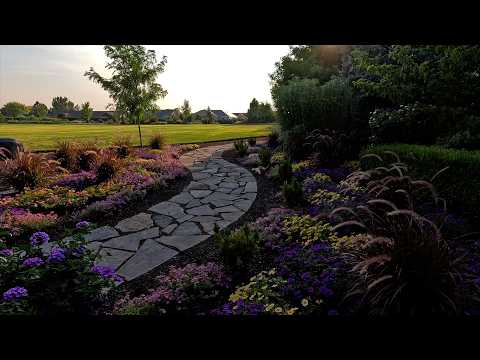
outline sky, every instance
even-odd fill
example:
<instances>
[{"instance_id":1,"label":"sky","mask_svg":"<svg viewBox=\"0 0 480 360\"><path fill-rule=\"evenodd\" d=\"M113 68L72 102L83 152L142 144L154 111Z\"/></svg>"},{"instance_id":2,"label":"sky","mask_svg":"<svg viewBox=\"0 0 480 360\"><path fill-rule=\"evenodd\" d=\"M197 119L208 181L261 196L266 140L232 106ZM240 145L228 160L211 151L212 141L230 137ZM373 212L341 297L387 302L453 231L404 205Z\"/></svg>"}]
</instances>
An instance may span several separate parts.
<instances>
[{"instance_id":1,"label":"sky","mask_svg":"<svg viewBox=\"0 0 480 360\"><path fill-rule=\"evenodd\" d=\"M269 74L273 72L275 62L288 53L289 45L146 45L147 49L155 49L158 60L165 54L168 59L164 73L160 74L157 80L168 93L166 97L156 102L162 110L181 106L184 99L188 99L194 112L208 107L229 112L247 112L250 101L255 97L259 101L271 102ZM30 106L36 101L46 104L50 109L53 96L66 96L77 105L89 101L94 110L104 110L112 101L101 87L82 75L91 67L104 76L109 74L104 67L108 61L101 45L58 45L10 46L0 45L0 106L11 101L17 101Z\"/></svg>"}]
</instances>

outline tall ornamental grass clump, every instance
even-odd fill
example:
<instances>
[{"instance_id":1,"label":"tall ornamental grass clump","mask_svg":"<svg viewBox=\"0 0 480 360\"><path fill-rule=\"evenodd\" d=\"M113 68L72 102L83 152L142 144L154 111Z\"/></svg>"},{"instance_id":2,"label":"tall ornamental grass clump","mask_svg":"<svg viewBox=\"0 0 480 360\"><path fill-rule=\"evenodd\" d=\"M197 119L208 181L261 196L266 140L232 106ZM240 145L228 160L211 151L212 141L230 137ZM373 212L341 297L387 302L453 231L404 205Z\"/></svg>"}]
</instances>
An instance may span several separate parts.
<instances>
[{"instance_id":1,"label":"tall ornamental grass clump","mask_svg":"<svg viewBox=\"0 0 480 360\"><path fill-rule=\"evenodd\" d=\"M381 156L374 154L365 155L363 161L376 162L378 166L366 171L356 171L349 176L346 182L364 188L370 199L364 204L351 207L340 207L330 212L330 218L337 224L332 230L354 234L359 232L366 234L368 240L362 244L362 251L355 252L356 264L352 267L358 277L351 291L346 297L359 297L359 301L372 313L387 315L399 314L404 315L455 314L459 312L457 306L459 295L459 276L457 264L460 260L455 258L440 230L445 220L446 204L439 196L434 186L428 181L415 179L406 175L407 167L396 153L388 152L395 162L385 165ZM440 215L433 218L417 211L425 209L424 203L430 203L438 207ZM432 180L443 175L443 169L432 176Z\"/></svg>"},{"instance_id":2,"label":"tall ornamental grass clump","mask_svg":"<svg viewBox=\"0 0 480 360\"><path fill-rule=\"evenodd\" d=\"M150 139L150 143L149 143L151 148L156 150L160 150L164 148L166 144L166 140L164 135L160 133L155 133Z\"/></svg>"},{"instance_id":3,"label":"tall ornamental grass clump","mask_svg":"<svg viewBox=\"0 0 480 360\"><path fill-rule=\"evenodd\" d=\"M18 191L22 191L26 188L33 188L40 184L44 179L49 170L54 166L53 162L47 160L44 156L28 152L19 152L15 158L11 159L7 158L1 162L0 175L6 179L7 183Z\"/></svg>"}]
</instances>

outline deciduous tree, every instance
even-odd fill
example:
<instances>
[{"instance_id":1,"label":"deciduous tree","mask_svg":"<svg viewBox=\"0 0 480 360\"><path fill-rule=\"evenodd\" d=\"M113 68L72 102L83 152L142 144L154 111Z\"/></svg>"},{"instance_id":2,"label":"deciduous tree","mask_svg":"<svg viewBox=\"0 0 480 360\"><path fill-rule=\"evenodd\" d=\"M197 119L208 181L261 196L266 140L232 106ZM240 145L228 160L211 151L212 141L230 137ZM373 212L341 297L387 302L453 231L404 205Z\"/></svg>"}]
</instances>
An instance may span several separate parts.
<instances>
[{"instance_id":1,"label":"deciduous tree","mask_svg":"<svg viewBox=\"0 0 480 360\"><path fill-rule=\"evenodd\" d=\"M108 45L104 47L106 56L111 60L105 67L113 72L110 78L103 77L92 68L84 74L90 79L99 84L107 91L114 102L117 111L126 115L129 119L133 120L137 123L140 140L140 145L143 146L142 139L141 128L140 124L146 114L156 107L155 102L166 95L167 91L163 89L161 85L157 83L157 76L163 72L167 61L165 55L160 62L157 62L156 55L154 50L147 50L144 46L138 45Z\"/></svg>"}]
</instances>

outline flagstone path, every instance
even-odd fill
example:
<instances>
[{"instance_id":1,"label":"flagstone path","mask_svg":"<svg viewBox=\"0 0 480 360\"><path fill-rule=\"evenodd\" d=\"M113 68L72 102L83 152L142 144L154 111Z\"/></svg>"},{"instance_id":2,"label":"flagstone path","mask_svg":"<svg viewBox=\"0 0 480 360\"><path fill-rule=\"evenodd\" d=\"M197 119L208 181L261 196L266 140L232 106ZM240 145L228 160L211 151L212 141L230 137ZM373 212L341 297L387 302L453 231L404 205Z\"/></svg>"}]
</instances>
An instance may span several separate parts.
<instances>
[{"instance_id":1,"label":"flagstone path","mask_svg":"<svg viewBox=\"0 0 480 360\"><path fill-rule=\"evenodd\" d=\"M221 159L221 153L232 145L228 144L201 148L182 155L181 160L192 173L193 181L179 194L166 201L161 202L136 215L118 222L114 227L104 226L96 229L87 235L88 247L98 253L96 264L113 268L128 281L136 278L155 268L181 252L206 240L213 234L215 223L222 229L239 219L250 207L256 198L257 186L255 178L248 170Z\"/></svg>"}]
</instances>

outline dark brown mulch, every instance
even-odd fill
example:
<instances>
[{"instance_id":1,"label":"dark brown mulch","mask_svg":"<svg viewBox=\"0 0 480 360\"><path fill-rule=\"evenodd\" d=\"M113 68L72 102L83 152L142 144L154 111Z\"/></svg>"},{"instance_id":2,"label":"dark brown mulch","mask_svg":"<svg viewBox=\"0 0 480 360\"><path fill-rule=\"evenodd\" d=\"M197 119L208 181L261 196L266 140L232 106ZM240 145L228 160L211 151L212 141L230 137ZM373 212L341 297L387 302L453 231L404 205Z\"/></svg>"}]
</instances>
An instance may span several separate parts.
<instances>
[{"instance_id":1,"label":"dark brown mulch","mask_svg":"<svg viewBox=\"0 0 480 360\"><path fill-rule=\"evenodd\" d=\"M192 262L199 263L214 262L221 263L219 252L215 245L214 239L210 238L200 244L185 251L146 274L125 284L123 289L129 292L134 296L145 293L155 285L155 278L160 275L165 273L170 266L184 266ZM230 225L227 229L234 229L244 224L254 222L258 218L265 216L270 209L281 206L278 196L279 189L278 184L264 176L260 176L252 172L256 179L257 183L257 197L249 210L238 220ZM247 279L254 274L267 268L270 260L258 255L252 262L249 267L248 271L234 282L239 283ZM236 152L233 149L224 151L222 157L229 162L242 166L239 162ZM246 168L251 170L251 166Z\"/></svg>"}]
</instances>

